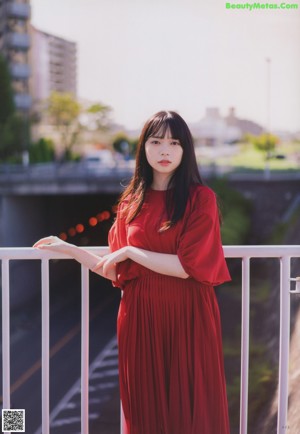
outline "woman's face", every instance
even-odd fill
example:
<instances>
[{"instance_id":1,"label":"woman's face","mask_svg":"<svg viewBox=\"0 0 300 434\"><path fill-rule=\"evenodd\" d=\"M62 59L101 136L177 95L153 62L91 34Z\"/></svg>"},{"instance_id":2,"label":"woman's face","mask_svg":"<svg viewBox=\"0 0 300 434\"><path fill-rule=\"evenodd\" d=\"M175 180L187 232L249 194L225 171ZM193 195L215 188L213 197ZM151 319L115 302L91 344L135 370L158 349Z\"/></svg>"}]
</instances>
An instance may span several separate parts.
<instances>
[{"instance_id":1,"label":"woman's face","mask_svg":"<svg viewBox=\"0 0 300 434\"><path fill-rule=\"evenodd\" d=\"M162 176L170 178L181 162L183 153L183 149L180 144L179 140L172 139L170 130L167 130L165 135L163 138L153 137L153 136L148 138L145 144L145 149L146 157L148 162L152 168L154 177L158 176Z\"/></svg>"}]
</instances>

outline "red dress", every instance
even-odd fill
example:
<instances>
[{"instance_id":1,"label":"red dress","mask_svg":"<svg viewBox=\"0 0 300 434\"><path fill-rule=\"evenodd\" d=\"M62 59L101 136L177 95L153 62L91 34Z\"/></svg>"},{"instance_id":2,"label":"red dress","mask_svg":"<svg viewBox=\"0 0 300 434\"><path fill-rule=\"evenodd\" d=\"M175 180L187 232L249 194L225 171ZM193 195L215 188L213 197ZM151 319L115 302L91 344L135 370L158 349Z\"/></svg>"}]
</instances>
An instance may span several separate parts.
<instances>
[{"instance_id":1,"label":"red dress","mask_svg":"<svg viewBox=\"0 0 300 434\"><path fill-rule=\"evenodd\" d=\"M112 252L127 245L162 253L177 254L184 269L190 277L186 279L163 275L152 271L130 260L117 264L117 282L113 283L124 291L119 310L117 325L119 348L119 363L120 393L126 424L123 434L229 434L228 411L224 371L219 310L213 287L230 279L223 253L215 194L206 186L199 185L191 187L190 196L183 218L171 228L159 234L158 230L165 218L165 191L147 190L141 213L128 225L120 215L123 204L119 206L116 220L109 233L109 244Z\"/></svg>"}]
</instances>

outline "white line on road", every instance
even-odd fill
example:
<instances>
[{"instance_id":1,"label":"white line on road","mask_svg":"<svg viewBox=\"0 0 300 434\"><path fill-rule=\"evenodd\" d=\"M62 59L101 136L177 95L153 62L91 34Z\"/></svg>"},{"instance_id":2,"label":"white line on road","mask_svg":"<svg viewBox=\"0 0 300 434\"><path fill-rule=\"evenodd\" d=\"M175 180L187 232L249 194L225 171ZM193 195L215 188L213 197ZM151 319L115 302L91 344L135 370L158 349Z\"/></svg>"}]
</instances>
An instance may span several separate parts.
<instances>
[{"instance_id":1,"label":"white line on road","mask_svg":"<svg viewBox=\"0 0 300 434\"><path fill-rule=\"evenodd\" d=\"M118 366L117 351L117 338L115 335L95 358L89 369L89 378L93 379L96 378L105 378L113 375L118 376L118 369L104 371L99 375L93 372L97 369L109 366ZM78 407L79 405L73 402L72 399L78 393L80 393L80 383L81 379L79 378L52 411L50 414L50 425L51 427L80 422L81 418L72 417L59 419L57 417L61 411ZM92 385L88 388L90 392L101 390L110 389L118 385L118 381L113 381L102 384L97 384L97 386ZM90 399L90 403L99 403L108 401L110 399L110 395L106 395ZM93 413L89 415L90 420L99 417L99 414ZM42 434L42 426L36 430L34 434ZM108 357L111 357L115 355L115 359L104 360Z\"/></svg>"}]
</instances>

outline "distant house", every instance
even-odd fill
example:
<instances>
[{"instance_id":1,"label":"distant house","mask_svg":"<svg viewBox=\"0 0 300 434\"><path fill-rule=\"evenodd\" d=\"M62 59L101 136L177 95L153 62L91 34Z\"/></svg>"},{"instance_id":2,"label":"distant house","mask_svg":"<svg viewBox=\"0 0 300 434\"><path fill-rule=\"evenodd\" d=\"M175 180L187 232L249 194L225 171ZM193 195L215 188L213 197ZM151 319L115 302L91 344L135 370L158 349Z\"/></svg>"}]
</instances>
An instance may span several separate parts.
<instances>
[{"instance_id":1,"label":"distant house","mask_svg":"<svg viewBox=\"0 0 300 434\"><path fill-rule=\"evenodd\" d=\"M196 140L196 143L200 145L212 146L216 146L223 143L233 143L241 139L244 133L249 133L257 135L262 134L263 127L252 121L244 119L240 119L235 116L235 109L231 107L227 116L226 117L222 117L218 108L214 107L206 108L206 113L203 119L198 122L191 125L191 130Z\"/></svg>"}]
</instances>

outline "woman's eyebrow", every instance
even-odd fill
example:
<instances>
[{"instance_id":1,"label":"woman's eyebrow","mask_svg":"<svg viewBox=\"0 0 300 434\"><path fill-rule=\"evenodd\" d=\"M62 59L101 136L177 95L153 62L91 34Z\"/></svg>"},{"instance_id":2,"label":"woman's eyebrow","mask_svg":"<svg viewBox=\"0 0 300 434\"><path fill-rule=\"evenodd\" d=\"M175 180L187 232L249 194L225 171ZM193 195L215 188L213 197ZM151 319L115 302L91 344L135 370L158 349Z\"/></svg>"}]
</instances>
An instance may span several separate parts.
<instances>
[{"instance_id":1,"label":"woman's eyebrow","mask_svg":"<svg viewBox=\"0 0 300 434\"><path fill-rule=\"evenodd\" d=\"M156 139L161 140L165 139L162 137L151 136L148 138L152 139ZM169 138L168 139L168 140L179 141L177 142L181 141L179 139Z\"/></svg>"}]
</instances>

